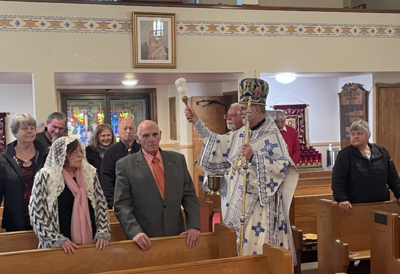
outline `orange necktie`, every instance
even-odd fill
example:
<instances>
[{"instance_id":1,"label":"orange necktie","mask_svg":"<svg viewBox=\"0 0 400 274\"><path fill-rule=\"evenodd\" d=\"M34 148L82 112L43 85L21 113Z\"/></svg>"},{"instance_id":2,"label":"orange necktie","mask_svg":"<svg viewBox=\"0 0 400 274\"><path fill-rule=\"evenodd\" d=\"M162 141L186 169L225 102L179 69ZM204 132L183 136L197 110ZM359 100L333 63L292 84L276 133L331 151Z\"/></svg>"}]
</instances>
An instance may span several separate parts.
<instances>
[{"instance_id":1,"label":"orange necktie","mask_svg":"<svg viewBox=\"0 0 400 274\"><path fill-rule=\"evenodd\" d=\"M163 198L164 198L165 186L165 176L163 171L160 165L159 160L158 158L154 157L152 160L152 165L155 172L155 180L159 190L162 197Z\"/></svg>"}]
</instances>

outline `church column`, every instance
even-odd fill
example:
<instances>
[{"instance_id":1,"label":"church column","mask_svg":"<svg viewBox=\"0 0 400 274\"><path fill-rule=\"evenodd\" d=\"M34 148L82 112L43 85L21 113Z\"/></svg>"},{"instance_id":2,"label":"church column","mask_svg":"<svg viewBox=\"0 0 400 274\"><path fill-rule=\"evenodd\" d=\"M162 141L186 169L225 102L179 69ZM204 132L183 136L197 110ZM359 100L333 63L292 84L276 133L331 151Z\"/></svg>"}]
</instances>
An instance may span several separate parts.
<instances>
[{"instance_id":1,"label":"church column","mask_svg":"<svg viewBox=\"0 0 400 274\"><path fill-rule=\"evenodd\" d=\"M176 87L174 85L173 87L172 87L176 93L176 113L178 133L178 138L179 148L174 148L178 151L184 155L186 159L187 163L188 169L191 175L193 175L193 157L192 128L192 124L188 122L184 114L184 111L186 107L182 100L182 96L175 91ZM188 104L190 107L190 94L188 94L189 98Z\"/></svg>"},{"instance_id":2,"label":"church column","mask_svg":"<svg viewBox=\"0 0 400 274\"><path fill-rule=\"evenodd\" d=\"M54 72L50 71L35 71L32 76L34 105L34 112L35 118L38 123L42 122L43 123L45 122L48 115L52 112L57 111L57 103L55 86L54 79Z\"/></svg>"}]
</instances>

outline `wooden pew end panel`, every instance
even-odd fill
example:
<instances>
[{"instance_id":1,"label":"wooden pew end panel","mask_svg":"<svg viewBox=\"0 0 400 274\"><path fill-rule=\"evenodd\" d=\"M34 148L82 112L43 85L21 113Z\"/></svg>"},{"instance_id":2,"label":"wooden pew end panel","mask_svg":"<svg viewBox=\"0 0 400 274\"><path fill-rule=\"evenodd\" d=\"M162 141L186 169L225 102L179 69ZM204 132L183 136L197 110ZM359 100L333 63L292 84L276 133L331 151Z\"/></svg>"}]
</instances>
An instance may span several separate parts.
<instances>
[{"instance_id":1,"label":"wooden pew end panel","mask_svg":"<svg viewBox=\"0 0 400 274\"><path fill-rule=\"evenodd\" d=\"M214 232L217 236L219 243L218 241L219 254L219 258L235 257L237 255L236 238L236 232L234 228L226 225L222 223L216 223L214 228Z\"/></svg>"},{"instance_id":2,"label":"wooden pew end panel","mask_svg":"<svg viewBox=\"0 0 400 274\"><path fill-rule=\"evenodd\" d=\"M263 253L266 257L268 264L268 270L266 273L282 274L285 273L292 273L292 255L290 251L282 247L277 246L276 244L271 243L267 243L263 245Z\"/></svg>"},{"instance_id":3,"label":"wooden pew end panel","mask_svg":"<svg viewBox=\"0 0 400 274\"><path fill-rule=\"evenodd\" d=\"M400 274L400 218L398 214L376 210L372 212L371 241L371 274Z\"/></svg>"}]
</instances>

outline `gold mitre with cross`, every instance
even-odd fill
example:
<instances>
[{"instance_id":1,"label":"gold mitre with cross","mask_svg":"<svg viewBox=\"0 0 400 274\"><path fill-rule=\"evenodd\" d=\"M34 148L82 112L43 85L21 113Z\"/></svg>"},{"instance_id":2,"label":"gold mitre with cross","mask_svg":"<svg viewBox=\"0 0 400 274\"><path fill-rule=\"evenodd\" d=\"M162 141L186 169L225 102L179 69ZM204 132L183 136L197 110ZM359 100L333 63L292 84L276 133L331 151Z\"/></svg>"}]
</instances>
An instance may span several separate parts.
<instances>
[{"instance_id":1,"label":"gold mitre with cross","mask_svg":"<svg viewBox=\"0 0 400 274\"><path fill-rule=\"evenodd\" d=\"M248 99L251 98L251 104L256 105L266 105L266 100L269 90L269 86L267 82L261 79L255 78L246 78L242 80L241 81L239 85L240 98L239 103L246 103L250 100Z\"/></svg>"}]
</instances>

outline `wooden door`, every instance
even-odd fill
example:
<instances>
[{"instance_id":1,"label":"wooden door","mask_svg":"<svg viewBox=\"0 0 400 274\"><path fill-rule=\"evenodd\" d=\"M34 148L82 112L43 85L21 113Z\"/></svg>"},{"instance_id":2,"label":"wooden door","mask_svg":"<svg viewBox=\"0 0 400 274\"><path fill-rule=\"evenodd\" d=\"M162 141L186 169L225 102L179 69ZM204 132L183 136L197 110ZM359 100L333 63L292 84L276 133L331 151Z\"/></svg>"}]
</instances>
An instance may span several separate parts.
<instances>
[{"instance_id":1,"label":"wooden door","mask_svg":"<svg viewBox=\"0 0 400 274\"><path fill-rule=\"evenodd\" d=\"M400 144L399 140L400 132L399 110L400 102L400 84L391 85L387 84L376 84L377 96L377 116L376 123L377 123L376 130L377 134L376 138L376 142L384 146L388 151L395 165L398 172L400 171Z\"/></svg>"},{"instance_id":2,"label":"wooden door","mask_svg":"<svg viewBox=\"0 0 400 274\"><path fill-rule=\"evenodd\" d=\"M199 96L197 97L191 97L191 105L193 109L211 131L220 134L224 134L227 132L226 123L224 118L225 110L225 101L224 96ZM201 215L201 231L204 232L209 231L210 216L209 213L209 203L206 201L213 201L213 208L220 208L220 196L211 196L202 190L202 180L200 180L199 175L204 176L204 172L199 168L197 167L196 162L198 160L202 146L202 141L193 126L192 130L193 154L194 165L193 163L193 179L198 189L198 196L200 201L201 209L200 213ZM215 103L208 104L213 101Z\"/></svg>"}]
</instances>

